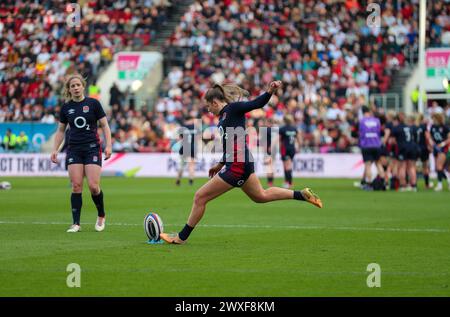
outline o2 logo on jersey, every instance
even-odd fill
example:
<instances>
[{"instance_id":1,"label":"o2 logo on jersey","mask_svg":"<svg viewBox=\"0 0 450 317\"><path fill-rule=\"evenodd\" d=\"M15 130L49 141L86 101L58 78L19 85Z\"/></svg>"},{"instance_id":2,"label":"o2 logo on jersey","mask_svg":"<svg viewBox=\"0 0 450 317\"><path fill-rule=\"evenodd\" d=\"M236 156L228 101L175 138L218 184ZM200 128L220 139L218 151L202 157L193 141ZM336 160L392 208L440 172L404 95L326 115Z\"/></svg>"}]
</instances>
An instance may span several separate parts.
<instances>
[{"instance_id":1,"label":"o2 logo on jersey","mask_svg":"<svg viewBox=\"0 0 450 317\"><path fill-rule=\"evenodd\" d=\"M440 130L434 132L433 135L434 135L434 139L438 142L442 142L443 140L442 136L441 135L441 129L438 129Z\"/></svg>"},{"instance_id":2,"label":"o2 logo on jersey","mask_svg":"<svg viewBox=\"0 0 450 317\"><path fill-rule=\"evenodd\" d=\"M244 180L239 180L237 183L238 186L242 186L244 184Z\"/></svg>"},{"instance_id":3,"label":"o2 logo on jersey","mask_svg":"<svg viewBox=\"0 0 450 317\"><path fill-rule=\"evenodd\" d=\"M220 138L223 138L227 140L228 138L228 134L224 132L224 130L222 126L219 126L219 134Z\"/></svg>"},{"instance_id":4,"label":"o2 logo on jersey","mask_svg":"<svg viewBox=\"0 0 450 317\"><path fill-rule=\"evenodd\" d=\"M86 119L83 117L79 116L74 119L74 124L77 128L82 129L86 127L86 130L90 130L89 124L87 124Z\"/></svg>"}]
</instances>

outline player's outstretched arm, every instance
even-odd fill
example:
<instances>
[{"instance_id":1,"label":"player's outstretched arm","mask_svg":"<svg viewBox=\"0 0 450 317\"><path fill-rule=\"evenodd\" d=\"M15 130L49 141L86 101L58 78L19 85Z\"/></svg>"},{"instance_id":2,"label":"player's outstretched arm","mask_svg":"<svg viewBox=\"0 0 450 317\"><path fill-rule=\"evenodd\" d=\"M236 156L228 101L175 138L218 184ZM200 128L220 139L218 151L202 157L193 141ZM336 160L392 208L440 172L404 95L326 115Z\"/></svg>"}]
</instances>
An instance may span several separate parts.
<instances>
[{"instance_id":1,"label":"player's outstretched arm","mask_svg":"<svg viewBox=\"0 0 450 317\"><path fill-rule=\"evenodd\" d=\"M264 107L269 101L272 95L277 89L281 87L282 83L281 81L274 81L269 84L269 87L266 92L255 99L250 101L236 103L236 109L240 112L246 113L247 112L260 108Z\"/></svg>"}]
</instances>

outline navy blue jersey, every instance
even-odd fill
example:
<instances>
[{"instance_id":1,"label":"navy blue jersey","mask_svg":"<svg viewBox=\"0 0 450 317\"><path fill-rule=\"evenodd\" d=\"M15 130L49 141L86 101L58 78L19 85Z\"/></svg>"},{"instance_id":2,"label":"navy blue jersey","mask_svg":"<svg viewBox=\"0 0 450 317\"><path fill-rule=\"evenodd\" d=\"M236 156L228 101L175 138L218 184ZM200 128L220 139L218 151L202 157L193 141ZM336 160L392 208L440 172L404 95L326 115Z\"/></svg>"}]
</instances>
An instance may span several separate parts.
<instances>
[{"instance_id":1,"label":"navy blue jersey","mask_svg":"<svg viewBox=\"0 0 450 317\"><path fill-rule=\"evenodd\" d=\"M396 140L399 147L402 147L406 145L413 144L415 143L415 139L416 127L414 126L409 126L402 123L397 126L393 127L392 133Z\"/></svg>"},{"instance_id":2,"label":"navy blue jersey","mask_svg":"<svg viewBox=\"0 0 450 317\"><path fill-rule=\"evenodd\" d=\"M222 163L231 162L249 162L251 155L248 149L248 142L245 131L246 125L245 113L263 107L270 99L272 95L266 92L252 101L241 101L228 104L219 112L219 121L218 125L219 133L221 137L223 146L223 156L221 161Z\"/></svg>"},{"instance_id":3,"label":"navy blue jersey","mask_svg":"<svg viewBox=\"0 0 450 317\"><path fill-rule=\"evenodd\" d=\"M281 151L283 152L283 149L288 152L291 151L295 151L295 142L297 135L298 131L296 127L292 126L284 126L279 129Z\"/></svg>"},{"instance_id":4,"label":"navy blue jersey","mask_svg":"<svg viewBox=\"0 0 450 317\"><path fill-rule=\"evenodd\" d=\"M384 139L385 134L385 130L388 129L390 132L390 137L394 136L392 135L394 126L392 122L388 121L386 121L384 127L383 131L381 131L380 136L382 135Z\"/></svg>"},{"instance_id":5,"label":"navy blue jersey","mask_svg":"<svg viewBox=\"0 0 450 317\"><path fill-rule=\"evenodd\" d=\"M430 130L431 136L433 140L436 144L438 144L446 140L447 140L447 136L449 132L449 130L448 126L444 125L432 125Z\"/></svg>"},{"instance_id":6,"label":"navy blue jersey","mask_svg":"<svg viewBox=\"0 0 450 317\"><path fill-rule=\"evenodd\" d=\"M389 129L391 132L391 134L394 127L394 126L392 122L386 122L385 125L385 129Z\"/></svg>"},{"instance_id":7,"label":"navy blue jersey","mask_svg":"<svg viewBox=\"0 0 450 317\"><path fill-rule=\"evenodd\" d=\"M180 131L183 137L182 145L179 152L181 155L188 152L183 149L190 149L191 154L195 153L195 149L197 145L195 139L199 132L196 129L194 124L183 124Z\"/></svg>"},{"instance_id":8,"label":"navy blue jersey","mask_svg":"<svg viewBox=\"0 0 450 317\"><path fill-rule=\"evenodd\" d=\"M427 144L426 143L426 138L425 134L427 130L427 125L425 124L420 124L417 128L416 126L416 131L415 140L418 145L422 148L426 148Z\"/></svg>"},{"instance_id":9,"label":"navy blue jersey","mask_svg":"<svg viewBox=\"0 0 450 317\"><path fill-rule=\"evenodd\" d=\"M105 116L105 113L99 101L95 99L87 97L80 102L70 101L62 106L60 114L60 122L64 124L69 124L68 137L68 146L75 146L96 143L94 144L99 144L100 140L97 133L97 121Z\"/></svg>"},{"instance_id":10,"label":"navy blue jersey","mask_svg":"<svg viewBox=\"0 0 450 317\"><path fill-rule=\"evenodd\" d=\"M188 146L189 146L195 143L195 138L198 133L198 132L196 129L194 124L183 124L181 128L181 132L184 138L182 143Z\"/></svg>"}]
</instances>

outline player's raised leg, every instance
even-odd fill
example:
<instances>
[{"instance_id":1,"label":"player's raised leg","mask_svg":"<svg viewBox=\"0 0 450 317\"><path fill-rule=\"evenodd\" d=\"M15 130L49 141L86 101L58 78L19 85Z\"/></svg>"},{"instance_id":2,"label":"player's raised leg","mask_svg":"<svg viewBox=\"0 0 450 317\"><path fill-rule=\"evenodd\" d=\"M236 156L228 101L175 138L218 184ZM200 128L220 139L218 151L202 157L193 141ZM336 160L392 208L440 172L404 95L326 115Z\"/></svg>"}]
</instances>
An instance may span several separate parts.
<instances>
[{"instance_id":1,"label":"player's raised leg","mask_svg":"<svg viewBox=\"0 0 450 317\"><path fill-rule=\"evenodd\" d=\"M310 203L322 209L323 204L319 197L315 194L308 188L298 191L277 187L271 187L267 189L264 189L255 173L252 173L248 179L242 187L242 189L254 202L261 203L265 203L278 200L286 200L291 199L302 200Z\"/></svg>"},{"instance_id":2,"label":"player's raised leg","mask_svg":"<svg viewBox=\"0 0 450 317\"><path fill-rule=\"evenodd\" d=\"M85 172L88 183L89 189L90 190L92 199L97 209L98 213L97 222L96 220L95 229L97 231L103 231L105 227L105 216L104 205L103 192L100 187L101 166L94 164L86 164L85 167Z\"/></svg>"},{"instance_id":3,"label":"player's raised leg","mask_svg":"<svg viewBox=\"0 0 450 317\"><path fill-rule=\"evenodd\" d=\"M184 227L178 234L172 235L174 234L161 233L160 238L169 243L178 244L183 244L187 239L191 233L194 228L198 223L203 216L206 208L206 204L213 199L219 196L233 188L234 187L227 183L217 175L216 175L211 179L199 189L197 191L195 194L191 212L186 225Z\"/></svg>"},{"instance_id":4,"label":"player's raised leg","mask_svg":"<svg viewBox=\"0 0 450 317\"><path fill-rule=\"evenodd\" d=\"M80 223L82 200L83 179L84 173L83 164L70 164L68 167L68 171L72 186L71 203L72 214L73 220L73 225L66 231L72 233L77 232L81 230Z\"/></svg>"}]
</instances>

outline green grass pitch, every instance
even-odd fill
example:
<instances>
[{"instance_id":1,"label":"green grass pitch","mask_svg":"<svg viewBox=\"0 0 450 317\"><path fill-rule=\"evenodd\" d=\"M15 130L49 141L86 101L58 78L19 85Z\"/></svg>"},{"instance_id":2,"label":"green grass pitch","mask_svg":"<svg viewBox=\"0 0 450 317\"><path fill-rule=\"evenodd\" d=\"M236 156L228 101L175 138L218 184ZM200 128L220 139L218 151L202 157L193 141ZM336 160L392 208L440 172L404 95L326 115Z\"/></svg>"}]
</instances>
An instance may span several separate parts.
<instances>
[{"instance_id":1,"label":"green grass pitch","mask_svg":"<svg viewBox=\"0 0 450 317\"><path fill-rule=\"evenodd\" d=\"M74 235L65 232L71 222L69 182L67 178L2 178L12 183L13 190L0 192L0 296L254 296L258 297L299 296L450 296L450 193L447 189L440 193L420 189L418 193L364 192L352 187L353 180L316 179L296 179L297 188L310 185L324 201L323 210L299 201L282 201L265 204L257 204L248 199L241 190L235 189L210 203L204 217L185 245L148 245L143 228L144 215L150 211L157 212L164 220L166 231L179 231L187 219L195 190L204 183L206 179L197 179L191 188L184 179L181 187L175 187L173 179L115 178L104 177L102 181L107 215L107 227L103 233L94 232L96 210L86 187L83 195L82 232ZM69 288L66 284L68 263L78 263L81 268L81 288ZM368 275L367 265L375 262L381 267L381 287L369 288L366 283Z\"/></svg>"}]
</instances>

